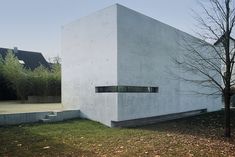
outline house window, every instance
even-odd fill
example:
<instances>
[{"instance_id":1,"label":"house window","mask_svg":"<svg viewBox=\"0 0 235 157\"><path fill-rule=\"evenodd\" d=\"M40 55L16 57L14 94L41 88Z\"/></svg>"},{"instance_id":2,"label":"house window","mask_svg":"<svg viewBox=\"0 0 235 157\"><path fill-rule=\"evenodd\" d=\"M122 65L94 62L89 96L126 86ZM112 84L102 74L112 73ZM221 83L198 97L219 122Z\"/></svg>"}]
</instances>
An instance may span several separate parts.
<instances>
[{"instance_id":1,"label":"house window","mask_svg":"<svg viewBox=\"0 0 235 157\"><path fill-rule=\"evenodd\" d=\"M19 60L20 65L21 64L25 64L26 63L22 60Z\"/></svg>"},{"instance_id":2,"label":"house window","mask_svg":"<svg viewBox=\"0 0 235 157\"><path fill-rule=\"evenodd\" d=\"M95 92L98 93L107 93L111 92L120 93L158 93L158 87L154 87L142 86L98 86L96 87L95 88Z\"/></svg>"}]
</instances>

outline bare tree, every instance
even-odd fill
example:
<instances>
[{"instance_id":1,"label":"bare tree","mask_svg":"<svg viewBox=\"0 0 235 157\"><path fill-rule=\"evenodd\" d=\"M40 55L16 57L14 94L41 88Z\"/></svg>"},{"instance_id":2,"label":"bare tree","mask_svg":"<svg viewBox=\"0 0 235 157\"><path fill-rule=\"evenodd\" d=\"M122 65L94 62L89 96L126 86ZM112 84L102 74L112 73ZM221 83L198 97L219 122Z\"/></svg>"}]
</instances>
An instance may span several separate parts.
<instances>
[{"instance_id":1,"label":"bare tree","mask_svg":"<svg viewBox=\"0 0 235 157\"><path fill-rule=\"evenodd\" d=\"M233 75L234 59L235 56L234 45L231 44L231 36L235 22L235 10L233 7L233 0L210 0L205 3L200 3L203 10L202 14L197 14L196 19L198 23L201 30L198 34L201 39L195 40L191 40L188 38L184 40L185 45L184 46L188 51L181 58L176 60L176 63L185 71L194 73L198 73L202 76L199 78L182 78L186 81L192 82L197 84L205 88L212 88L211 92L205 94L212 95L218 94L222 95L224 99L225 115L225 137L231 137L230 116L230 101L232 93L231 88L235 85L235 81L232 76ZM221 64L223 68L221 70ZM214 44L209 44L213 42Z\"/></svg>"}]
</instances>

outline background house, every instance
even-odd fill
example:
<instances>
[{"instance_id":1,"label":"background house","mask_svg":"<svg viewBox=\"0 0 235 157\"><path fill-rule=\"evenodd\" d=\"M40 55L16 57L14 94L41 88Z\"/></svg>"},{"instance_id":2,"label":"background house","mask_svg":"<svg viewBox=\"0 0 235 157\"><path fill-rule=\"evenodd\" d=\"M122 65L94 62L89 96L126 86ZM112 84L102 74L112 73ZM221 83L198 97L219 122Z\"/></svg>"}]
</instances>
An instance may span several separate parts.
<instances>
[{"instance_id":1,"label":"background house","mask_svg":"<svg viewBox=\"0 0 235 157\"><path fill-rule=\"evenodd\" d=\"M50 69L50 67L49 63L48 63L40 52L34 52L30 51L18 50L17 48L11 49L4 48L0 48L0 54L3 58L4 59L6 55L9 50L12 51L19 60L20 63L24 65L24 67L29 69L33 70L39 66L42 65L47 68Z\"/></svg>"}]
</instances>

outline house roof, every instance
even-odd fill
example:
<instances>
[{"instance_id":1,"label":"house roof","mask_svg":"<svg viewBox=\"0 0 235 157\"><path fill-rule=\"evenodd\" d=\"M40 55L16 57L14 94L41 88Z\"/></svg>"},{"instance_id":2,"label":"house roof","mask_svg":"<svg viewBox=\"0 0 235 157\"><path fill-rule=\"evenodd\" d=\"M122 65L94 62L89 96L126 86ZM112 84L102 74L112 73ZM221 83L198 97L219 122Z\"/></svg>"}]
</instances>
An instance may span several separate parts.
<instances>
[{"instance_id":1,"label":"house roof","mask_svg":"<svg viewBox=\"0 0 235 157\"><path fill-rule=\"evenodd\" d=\"M18 59L23 61L24 63L25 68L34 70L36 68L41 65L42 65L46 68L50 69L50 66L41 53L37 52L26 51L22 50L17 50L15 53L13 49L1 48L0 49L0 54L3 58L3 60L6 56L8 52L8 50L12 50L12 51Z\"/></svg>"}]
</instances>

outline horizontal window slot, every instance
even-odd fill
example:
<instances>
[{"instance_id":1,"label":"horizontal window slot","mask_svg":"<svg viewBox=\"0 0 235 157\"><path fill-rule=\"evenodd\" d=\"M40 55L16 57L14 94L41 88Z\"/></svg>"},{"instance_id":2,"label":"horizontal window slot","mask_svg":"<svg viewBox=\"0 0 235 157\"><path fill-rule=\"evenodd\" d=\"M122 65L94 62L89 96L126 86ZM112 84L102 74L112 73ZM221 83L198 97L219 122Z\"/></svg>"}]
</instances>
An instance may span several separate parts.
<instances>
[{"instance_id":1,"label":"horizontal window slot","mask_svg":"<svg viewBox=\"0 0 235 157\"><path fill-rule=\"evenodd\" d=\"M142 86L98 86L96 87L95 88L95 92L98 93L107 93L111 92L122 93L158 93L158 87L154 87Z\"/></svg>"}]
</instances>

